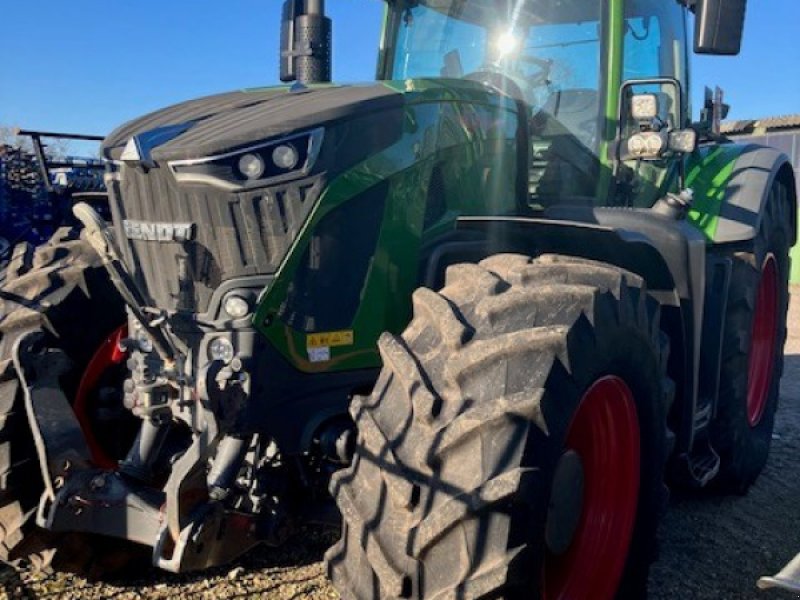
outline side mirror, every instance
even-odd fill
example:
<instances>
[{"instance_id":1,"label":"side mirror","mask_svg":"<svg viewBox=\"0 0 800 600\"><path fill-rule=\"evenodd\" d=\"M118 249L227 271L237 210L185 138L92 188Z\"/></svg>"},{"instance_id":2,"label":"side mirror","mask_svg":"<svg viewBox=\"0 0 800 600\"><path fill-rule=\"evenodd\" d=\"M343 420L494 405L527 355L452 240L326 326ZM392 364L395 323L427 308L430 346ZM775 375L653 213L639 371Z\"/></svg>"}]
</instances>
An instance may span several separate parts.
<instances>
[{"instance_id":1,"label":"side mirror","mask_svg":"<svg viewBox=\"0 0 800 600\"><path fill-rule=\"evenodd\" d=\"M743 33L747 0L695 0L695 52L702 54L725 55L736 55L740 52Z\"/></svg>"},{"instance_id":2,"label":"side mirror","mask_svg":"<svg viewBox=\"0 0 800 600\"><path fill-rule=\"evenodd\" d=\"M296 81L300 83L318 83L331 81L332 44L331 35L332 29L331 20L325 16L324 0L285 0L282 8L280 67L280 79L285 82Z\"/></svg>"}]
</instances>

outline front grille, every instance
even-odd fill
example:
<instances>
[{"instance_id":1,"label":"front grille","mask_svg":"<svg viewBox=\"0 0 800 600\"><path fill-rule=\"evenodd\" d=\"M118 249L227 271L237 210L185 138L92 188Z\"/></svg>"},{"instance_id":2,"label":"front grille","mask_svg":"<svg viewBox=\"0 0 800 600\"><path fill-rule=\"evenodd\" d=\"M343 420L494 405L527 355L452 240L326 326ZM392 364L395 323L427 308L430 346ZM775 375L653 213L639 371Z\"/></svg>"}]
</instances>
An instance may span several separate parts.
<instances>
[{"instance_id":1,"label":"front grille","mask_svg":"<svg viewBox=\"0 0 800 600\"><path fill-rule=\"evenodd\" d=\"M132 275L152 305L167 310L189 310L200 313L205 312L214 289L223 281L234 278L275 272L320 194L324 184L322 175L270 188L240 193L233 193L202 185L178 186L168 169L156 168L146 173L123 165L119 179L110 186L110 199L116 234ZM187 242L130 240L125 235L122 220L142 221L149 223L194 223L194 238Z\"/></svg>"}]
</instances>

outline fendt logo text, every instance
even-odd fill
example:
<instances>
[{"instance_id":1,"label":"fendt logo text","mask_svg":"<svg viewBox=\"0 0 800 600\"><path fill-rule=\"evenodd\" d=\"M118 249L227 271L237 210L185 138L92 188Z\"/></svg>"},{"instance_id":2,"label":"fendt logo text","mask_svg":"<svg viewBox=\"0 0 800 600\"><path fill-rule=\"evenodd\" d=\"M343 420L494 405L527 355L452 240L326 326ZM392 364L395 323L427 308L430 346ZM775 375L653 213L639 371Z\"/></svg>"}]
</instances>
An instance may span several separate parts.
<instances>
[{"instance_id":1,"label":"fendt logo text","mask_svg":"<svg viewBox=\"0 0 800 600\"><path fill-rule=\"evenodd\" d=\"M130 220L123 220L125 234L128 239L133 240L165 242L184 242L192 240L194 236L194 223L169 223L149 222Z\"/></svg>"}]
</instances>

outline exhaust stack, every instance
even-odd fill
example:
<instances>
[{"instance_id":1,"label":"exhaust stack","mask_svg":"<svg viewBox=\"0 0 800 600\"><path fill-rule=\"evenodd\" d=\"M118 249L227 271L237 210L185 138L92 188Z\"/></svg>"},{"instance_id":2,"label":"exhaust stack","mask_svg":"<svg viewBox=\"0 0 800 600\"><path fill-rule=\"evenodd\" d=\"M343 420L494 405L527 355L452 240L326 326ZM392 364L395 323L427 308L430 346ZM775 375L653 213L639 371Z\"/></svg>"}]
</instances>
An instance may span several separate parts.
<instances>
[{"instance_id":1,"label":"exhaust stack","mask_svg":"<svg viewBox=\"0 0 800 600\"><path fill-rule=\"evenodd\" d=\"M280 79L285 82L295 81L302 84L331 82L332 47L332 24L330 19L325 16L324 0L285 0L283 6L281 34Z\"/></svg>"}]
</instances>

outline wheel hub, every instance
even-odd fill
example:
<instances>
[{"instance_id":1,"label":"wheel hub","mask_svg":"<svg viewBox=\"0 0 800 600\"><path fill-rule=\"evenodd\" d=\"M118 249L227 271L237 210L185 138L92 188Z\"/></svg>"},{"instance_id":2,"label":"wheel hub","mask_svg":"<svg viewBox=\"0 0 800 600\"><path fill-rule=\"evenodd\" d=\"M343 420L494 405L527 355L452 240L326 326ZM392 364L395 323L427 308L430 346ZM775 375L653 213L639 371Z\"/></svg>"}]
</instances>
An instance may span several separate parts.
<instances>
[{"instance_id":1,"label":"wheel hub","mask_svg":"<svg viewBox=\"0 0 800 600\"><path fill-rule=\"evenodd\" d=\"M116 415L102 415L103 410L108 410L102 401L108 398L109 391L98 387L105 372L115 366L123 364L128 355L121 348L120 343L127 335L127 325L123 325L105 339L90 360L81 378L73 403L73 409L80 424L96 465L108 469L116 469L117 461L113 459L99 441L96 434L92 416L118 416Z\"/></svg>"},{"instance_id":2,"label":"wheel hub","mask_svg":"<svg viewBox=\"0 0 800 600\"><path fill-rule=\"evenodd\" d=\"M637 410L633 395L627 384L620 377L608 376L599 379L587 390L580 402L567 433L564 452L556 468L552 501L566 507L550 510L546 524L546 542L549 552L544 561L542 595L547 600L575 600L587 598L594 600L613 600L623 573L633 534L639 494L641 450ZM582 491L580 504L574 502L578 480ZM577 515L577 525L572 524Z\"/></svg>"},{"instance_id":3,"label":"wheel hub","mask_svg":"<svg viewBox=\"0 0 800 600\"><path fill-rule=\"evenodd\" d=\"M578 453L573 450L567 450L560 458L555 471L549 506L545 532L545 541L550 552L557 556L564 554L570 546L572 542L579 524L583 508L584 482L584 474L583 463Z\"/></svg>"}]
</instances>

